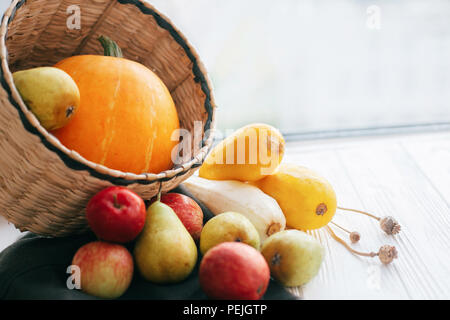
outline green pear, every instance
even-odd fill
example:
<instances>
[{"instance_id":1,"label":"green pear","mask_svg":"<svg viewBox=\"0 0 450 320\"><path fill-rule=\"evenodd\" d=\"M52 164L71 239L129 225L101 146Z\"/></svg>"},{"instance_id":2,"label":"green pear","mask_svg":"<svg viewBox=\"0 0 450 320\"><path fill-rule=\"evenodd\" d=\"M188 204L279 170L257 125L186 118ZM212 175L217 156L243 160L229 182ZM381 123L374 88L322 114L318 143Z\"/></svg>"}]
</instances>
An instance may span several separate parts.
<instances>
[{"instance_id":1,"label":"green pear","mask_svg":"<svg viewBox=\"0 0 450 320\"><path fill-rule=\"evenodd\" d=\"M134 250L135 261L138 269L143 277L151 282L160 283L174 283L179 282L187 278L194 268L197 261L197 248L193 239L176 214L169 206L159 201L155 201L148 209L145 225L136 242Z\"/></svg>"},{"instance_id":2,"label":"green pear","mask_svg":"<svg viewBox=\"0 0 450 320\"><path fill-rule=\"evenodd\" d=\"M52 67L42 67L16 72L13 75L15 85L23 100L28 107L38 119L43 127L49 130L54 130L65 126L72 118L80 104L80 93L77 85L70 75L60 69Z\"/></svg>"},{"instance_id":3,"label":"green pear","mask_svg":"<svg viewBox=\"0 0 450 320\"><path fill-rule=\"evenodd\" d=\"M232 212L226 212L219 214L208 221L203 227L200 238L200 250L203 255L211 248L223 242L242 242L251 246L258 250L260 247L260 240L259 233L249 219L240 213Z\"/></svg>"},{"instance_id":4,"label":"green pear","mask_svg":"<svg viewBox=\"0 0 450 320\"><path fill-rule=\"evenodd\" d=\"M264 243L261 249L261 252L269 265L271 275L285 286L290 287L303 285L311 280L319 271L323 258L324 253L322 245L313 237L301 231L292 229L278 232L270 236Z\"/></svg>"}]
</instances>

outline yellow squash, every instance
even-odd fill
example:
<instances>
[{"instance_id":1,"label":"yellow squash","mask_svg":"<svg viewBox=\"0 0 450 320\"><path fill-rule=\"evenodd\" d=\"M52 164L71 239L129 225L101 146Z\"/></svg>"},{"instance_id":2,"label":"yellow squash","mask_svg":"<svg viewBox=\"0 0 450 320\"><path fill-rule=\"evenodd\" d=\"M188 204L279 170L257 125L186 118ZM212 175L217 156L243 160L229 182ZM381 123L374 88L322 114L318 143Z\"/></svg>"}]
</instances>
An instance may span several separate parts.
<instances>
[{"instance_id":1,"label":"yellow squash","mask_svg":"<svg viewBox=\"0 0 450 320\"><path fill-rule=\"evenodd\" d=\"M337 206L336 195L330 183L322 177L310 170L304 167L291 164L281 164L275 173L260 180L253 183L261 189L261 190L276 200L281 208L286 218L286 226L301 230L309 230L321 228L329 223L334 216Z\"/></svg>"},{"instance_id":2,"label":"yellow squash","mask_svg":"<svg viewBox=\"0 0 450 320\"><path fill-rule=\"evenodd\" d=\"M238 130L222 141L212 150L199 170L199 176L203 178L214 180L225 180L256 181L274 172L281 162L284 152L285 141L280 132L272 126L264 124L250 124Z\"/></svg>"}]
</instances>

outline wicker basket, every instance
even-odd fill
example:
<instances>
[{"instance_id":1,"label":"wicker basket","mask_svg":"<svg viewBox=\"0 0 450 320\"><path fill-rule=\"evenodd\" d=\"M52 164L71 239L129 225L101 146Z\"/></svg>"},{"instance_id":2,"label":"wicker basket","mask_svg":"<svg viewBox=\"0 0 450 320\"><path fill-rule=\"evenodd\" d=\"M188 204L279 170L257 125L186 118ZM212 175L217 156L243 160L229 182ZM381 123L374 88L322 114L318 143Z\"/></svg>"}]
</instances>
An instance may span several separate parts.
<instances>
[{"instance_id":1,"label":"wicker basket","mask_svg":"<svg viewBox=\"0 0 450 320\"><path fill-rule=\"evenodd\" d=\"M87 228L84 209L90 198L101 189L113 185L127 186L145 199L149 199L157 194L160 189L164 192L174 188L194 173L201 164L211 146L215 107L211 85L206 72L195 51L185 38L168 19L149 4L135 0L15 0L3 16L0 32L1 83L0 88L0 214L22 231L26 230L45 236L64 236L82 232ZM97 41L98 35L105 35L114 39L123 50L124 57L142 63L154 71L170 90L178 112L181 127L193 132L195 121L201 121L204 135L200 146L192 149L197 151L189 161L170 170L155 174L134 174L113 170L89 161L65 147L53 136L46 131L24 104L13 83L12 72L39 66L50 66L67 57L80 54L102 54L102 50ZM67 28L68 8L72 5L78 5L81 10L81 30Z\"/></svg>"}]
</instances>

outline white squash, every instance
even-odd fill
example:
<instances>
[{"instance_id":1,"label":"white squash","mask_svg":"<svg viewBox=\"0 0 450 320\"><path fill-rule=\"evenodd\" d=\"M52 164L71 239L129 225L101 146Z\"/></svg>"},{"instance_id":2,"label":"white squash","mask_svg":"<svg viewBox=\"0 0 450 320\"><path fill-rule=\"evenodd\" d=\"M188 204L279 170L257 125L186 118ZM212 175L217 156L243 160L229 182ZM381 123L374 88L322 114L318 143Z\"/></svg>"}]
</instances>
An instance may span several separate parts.
<instances>
[{"instance_id":1,"label":"white squash","mask_svg":"<svg viewBox=\"0 0 450 320\"><path fill-rule=\"evenodd\" d=\"M189 192L209 208L215 215L229 211L233 211L241 214L247 217L252 223L258 231L260 235L261 242L271 235L277 232L285 229L286 223L285 217L277 201L263 192L259 188L243 182L231 180L210 180L194 176L187 180L183 184Z\"/></svg>"}]
</instances>

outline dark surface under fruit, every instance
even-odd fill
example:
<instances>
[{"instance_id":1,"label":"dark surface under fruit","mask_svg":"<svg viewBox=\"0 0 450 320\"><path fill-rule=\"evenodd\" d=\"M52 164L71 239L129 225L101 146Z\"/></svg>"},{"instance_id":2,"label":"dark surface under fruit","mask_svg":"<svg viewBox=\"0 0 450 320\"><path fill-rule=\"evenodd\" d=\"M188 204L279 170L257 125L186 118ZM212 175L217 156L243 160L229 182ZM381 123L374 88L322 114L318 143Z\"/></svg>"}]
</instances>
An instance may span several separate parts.
<instances>
[{"instance_id":1,"label":"dark surface under fruit","mask_svg":"<svg viewBox=\"0 0 450 320\"><path fill-rule=\"evenodd\" d=\"M0 299L50 299L54 300L65 299L99 299L75 289L71 290L67 288L66 281L70 275L66 272L77 249L88 242L96 240L95 236L91 233L76 236L61 238L45 238L29 233L0 253ZM198 268L201 258L199 258L195 268L188 278L180 283L168 285L160 285L149 282L143 279L136 270L131 284L127 292L118 299L208 299L200 287L198 276ZM263 299L280 300L287 300L296 298L278 283L271 279ZM203 211L205 221L209 220L213 215L203 204L199 203ZM180 186L172 191L192 196ZM132 250L134 243L130 243L126 245L128 249Z\"/></svg>"}]
</instances>

